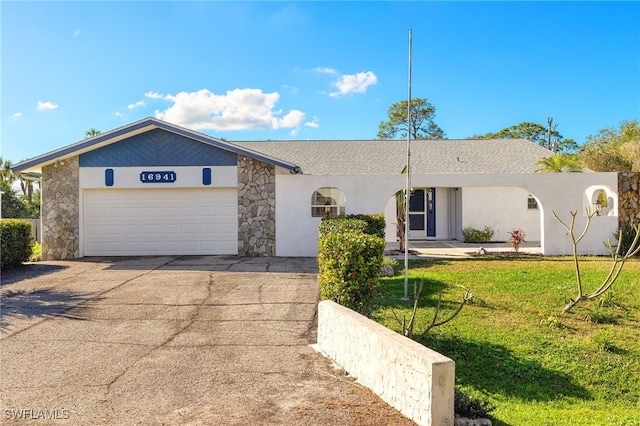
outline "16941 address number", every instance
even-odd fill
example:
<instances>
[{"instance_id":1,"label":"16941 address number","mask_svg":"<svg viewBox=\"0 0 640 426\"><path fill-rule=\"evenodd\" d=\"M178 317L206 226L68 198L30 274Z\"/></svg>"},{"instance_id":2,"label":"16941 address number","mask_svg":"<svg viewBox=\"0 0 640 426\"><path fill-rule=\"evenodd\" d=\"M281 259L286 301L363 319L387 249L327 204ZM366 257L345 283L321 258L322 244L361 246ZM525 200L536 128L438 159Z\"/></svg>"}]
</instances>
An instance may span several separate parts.
<instances>
[{"instance_id":1,"label":"16941 address number","mask_svg":"<svg viewBox=\"0 0 640 426\"><path fill-rule=\"evenodd\" d=\"M170 183L176 181L176 173L172 171L144 171L140 173L140 181L143 183Z\"/></svg>"}]
</instances>

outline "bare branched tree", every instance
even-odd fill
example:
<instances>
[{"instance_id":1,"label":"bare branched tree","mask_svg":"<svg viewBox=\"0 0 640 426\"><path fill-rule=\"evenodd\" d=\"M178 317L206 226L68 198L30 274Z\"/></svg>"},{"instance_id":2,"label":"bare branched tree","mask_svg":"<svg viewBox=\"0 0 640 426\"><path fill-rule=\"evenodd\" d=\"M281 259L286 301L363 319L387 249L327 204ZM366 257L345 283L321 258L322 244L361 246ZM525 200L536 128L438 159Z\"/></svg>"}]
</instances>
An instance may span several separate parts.
<instances>
[{"instance_id":1,"label":"bare branched tree","mask_svg":"<svg viewBox=\"0 0 640 426\"><path fill-rule=\"evenodd\" d=\"M568 225L559 218L555 212L552 213L555 219L567 230L572 242L574 263L577 282L577 287L578 293L575 298L571 299L563 309L563 313L568 313L571 309L582 301L597 298L607 292L613 285L619 276L626 261L640 252L640 225L632 225L635 232L635 236L630 246L624 254L620 253L622 244L622 228L619 232L618 237L618 243L615 248L609 240L604 243L612 257L613 262L608 274L599 286L592 293L585 293L579 263L577 246L587 232L592 218L597 212L586 209L586 215L587 219L584 229L577 238L574 231L577 211L571 211L571 223Z\"/></svg>"},{"instance_id":2,"label":"bare branched tree","mask_svg":"<svg viewBox=\"0 0 640 426\"><path fill-rule=\"evenodd\" d=\"M462 286L459 286L464 289L464 292L462 300L455 309L444 319L439 319L443 297L443 292L442 287L440 288L437 302L432 319L426 326L424 331L420 334L420 338L424 338L428 333L432 329L452 321L460 312L466 303L470 302L475 296L470 290ZM401 321L392 309L392 313L397 322L402 326L402 334L407 337L413 339L415 335L413 331L415 323L418 307L418 302L424 286L424 280L421 280L419 288L415 296L414 303L411 316L408 323L406 317L403 317Z\"/></svg>"}]
</instances>

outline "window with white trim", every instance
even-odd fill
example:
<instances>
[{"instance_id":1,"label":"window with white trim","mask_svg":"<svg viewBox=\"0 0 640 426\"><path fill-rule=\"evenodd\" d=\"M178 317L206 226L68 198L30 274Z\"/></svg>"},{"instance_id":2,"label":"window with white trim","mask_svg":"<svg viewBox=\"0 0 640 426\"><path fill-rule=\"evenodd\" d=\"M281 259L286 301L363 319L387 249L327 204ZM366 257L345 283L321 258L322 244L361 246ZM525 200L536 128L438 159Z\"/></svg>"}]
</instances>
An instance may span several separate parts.
<instances>
[{"instance_id":1,"label":"window with white trim","mask_svg":"<svg viewBox=\"0 0 640 426\"><path fill-rule=\"evenodd\" d=\"M527 209L531 211L532 210L539 210L538 204L536 198L532 195L530 193L527 199Z\"/></svg>"},{"instance_id":2,"label":"window with white trim","mask_svg":"<svg viewBox=\"0 0 640 426\"><path fill-rule=\"evenodd\" d=\"M333 217L341 216L345 215L345 211L346 199L344 194L340 189L333 187L324 187L318 189L313 193L311 203L311 211L312 217L322 217L326 216Z\"/></svg>"}]
</instances>

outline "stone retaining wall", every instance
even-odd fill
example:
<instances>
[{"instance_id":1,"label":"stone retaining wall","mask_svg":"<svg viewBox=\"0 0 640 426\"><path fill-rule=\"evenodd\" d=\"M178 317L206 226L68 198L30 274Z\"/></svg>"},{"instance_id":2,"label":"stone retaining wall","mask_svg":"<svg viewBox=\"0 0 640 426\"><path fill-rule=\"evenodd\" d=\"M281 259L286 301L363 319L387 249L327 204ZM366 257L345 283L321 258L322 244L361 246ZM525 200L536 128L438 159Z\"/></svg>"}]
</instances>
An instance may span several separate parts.
<instances>
[{"instance_id":1,"label":"stone retaining wall","mask_svg":"<svg viewBox=\"0 0 640 426\"><path fill-rule=\"evenodd\" d=\"M42 260L58 260L79 258L79 160L77 156L67 159L58 161L42 168L42 200L41 207L42 229Z\"/></svg>"},{"instance_id":2,"label":"stone retaining wall","mask_svg":"<svg viewBox=\"0 0 640 426\"><path fill-rule=\"evenodd\" d=\"M275 166L256 160L245 157L238 156L237 166L238 174L238 255L243 256L275 256Z\"/></svg>"},{"instance_id":3,"label":"stone retaining wall","mask_svg":"<svg viewBox=\"0 0 640 426\"><path fill-rule=\"evenodd\" d=\"M640 173L634 172L623 172L618 174L619 224L621 228L628 220L636 224L640 224Z\"/></svg>"},{"instance_id":4,"label":"stone retaining wall","mask_svg":"<svg viewBox=\"0 0 640 426\"><path fill-rule=\"evenodd\" d=\"M321 350L361 383L380 396L383 400L419 425L438 426L450 426L454 424L454 395L455 365L452 360L401 335L392 331L369 319L349 309L327 300L319 303L318 312L318 345Z\"/></svg>"}]
</instances>

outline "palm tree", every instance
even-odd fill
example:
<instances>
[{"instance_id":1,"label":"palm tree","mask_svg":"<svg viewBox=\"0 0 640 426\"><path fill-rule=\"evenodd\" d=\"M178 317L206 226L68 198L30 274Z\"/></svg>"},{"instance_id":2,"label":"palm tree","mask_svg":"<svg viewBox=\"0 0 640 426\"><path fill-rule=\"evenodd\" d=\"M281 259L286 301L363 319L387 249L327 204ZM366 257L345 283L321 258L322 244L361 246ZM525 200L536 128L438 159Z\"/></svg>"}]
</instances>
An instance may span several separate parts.
<instances>
[{"instance_id":1,"label":"palm tree","mask_svg":"<svg viewBox=\"0 0 640 426\"><path fill-rule=\"evenodd\" d=\"M582 166L575 155L570 155L562 153L558 153L548 157L540 159L537 163L541 166L534 172L540 172L544 173L551 172L557 173L564 172L582 172L583 167Z\"/></svg>"},{"instance_id":2,"label":"palm tree","mask_svg":"<svg viewBox=\"0 0 640 426\"><path fill-rule=\"evenodd\" d=\"M33 185L34 180L40 187L40 174L32 173L20 173L17 175L20 180L21 189L24 197L27 203L29 204L33 203L33 194L34 190Z\"/></svg>"},{"instance_id":3,"label":"palm tree","mask_svg":"<svg viewBox=\"0 0 640 426\"><path fill-rule=\"evenodd\" d=\"M93 137L98 135L102 132L94 128L90 128L85 134L85 139Z\"/></svg>"},{"instance_id":4,"label":"palm tree","mask_svg":"<svg viewBox=\"0 0 640 426\"><path fill-rule=\"evenodd\" d=\"M11 171L12 163L10 160L4 160L0 156L0 166L1 164L0 174L1 180L9 185L7 186L11 186L16 179L15 174Z\"/></svg>"}]
</instances>

